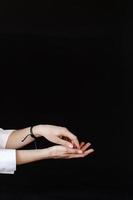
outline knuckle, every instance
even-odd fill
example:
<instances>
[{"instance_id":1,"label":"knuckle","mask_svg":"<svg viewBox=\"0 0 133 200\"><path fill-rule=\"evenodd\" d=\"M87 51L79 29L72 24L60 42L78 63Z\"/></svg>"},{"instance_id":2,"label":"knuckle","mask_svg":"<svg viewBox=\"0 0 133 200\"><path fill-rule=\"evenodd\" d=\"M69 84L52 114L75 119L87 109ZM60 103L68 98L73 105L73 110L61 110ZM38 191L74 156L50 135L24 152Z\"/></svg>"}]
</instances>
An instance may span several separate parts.
<instances>
[{"instance_id":1,"label":"knuckle","mask_svg":"<svg viewBox=\"0 0 133 200\"><path fill-rule=\"evenodd\" d=\"M64 132L65 131L67 131L69 130L65 127L63 127Z\"/></svg>"},{"instance_id":2,"label":"knuckle","mask_svg":"<svg viewBox=\"0 0 133 200\"><path fill-rule=\"evenodd\" d=\"M74 136L76 140L77 140L77 136Z\"/></svg>"},{"instance_id":3,"label":"knuckle","mask_svg":"<svg viewBox=\"0 0 133 200\"><path fill-rule=\"evenodd\" d=\"M77 136L73 135L73 139L77 139Z\"/></svg>"}]
</instances>

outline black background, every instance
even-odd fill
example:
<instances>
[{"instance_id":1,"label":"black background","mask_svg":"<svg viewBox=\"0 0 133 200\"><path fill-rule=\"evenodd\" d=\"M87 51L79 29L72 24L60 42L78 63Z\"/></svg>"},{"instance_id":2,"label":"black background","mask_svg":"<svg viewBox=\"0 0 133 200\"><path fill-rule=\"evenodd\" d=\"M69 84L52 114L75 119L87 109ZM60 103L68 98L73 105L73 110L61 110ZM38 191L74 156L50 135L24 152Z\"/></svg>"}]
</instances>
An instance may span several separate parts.
<instances>
[{"instance_id":1,"label":"black background","mask_svg":"<svg viewBox=\"0 0 133 200\"><path fill-rule=\"evenodd\" d=\"M58 198L63 199L127 199L127 151L124 130L124 79L126 71L125 68L127 60L127 46L126 42L127 32L127 5L117 0L113 1L54 1L50 0L33 2L27 1L4 1L0 7L0 64L1 68L0 79L0 110L1 114L0 121L0 127L5 128L21 128L36 124L51 124L65 126L78 136L80 140L90 141L95 150L91 156L83 159L65 160L46 160L18 167L14 176L8 175L0 175L0 183L1 199L29 199L42 198L54 199ZM47 147L47 142L39 140L38 144L40 148ZM35 148L32 144L26 148ZM129 187L131 187L132 181L130 177ZM131 167L129 170L131 176Z\"/></svg>"}]
</instances>

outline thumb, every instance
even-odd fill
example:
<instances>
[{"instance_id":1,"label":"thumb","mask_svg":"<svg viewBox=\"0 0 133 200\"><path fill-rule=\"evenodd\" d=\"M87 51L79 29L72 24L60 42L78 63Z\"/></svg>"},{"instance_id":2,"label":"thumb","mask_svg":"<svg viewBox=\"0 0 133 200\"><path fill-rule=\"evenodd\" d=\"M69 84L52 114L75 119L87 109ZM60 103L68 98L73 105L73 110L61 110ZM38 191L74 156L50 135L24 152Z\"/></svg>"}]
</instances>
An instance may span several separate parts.
<instances>
[{"instance_id":1,"label":"thumb","mask_svg":"<svg viewBox=\"0 0 133 200\"><path fill-rule=\"evenodd\" d=\"M73 148L73 144L71 142L58 138L57 138L56 142L58 142L56 143L66 147Z\"/></svg>"}]
</instances>

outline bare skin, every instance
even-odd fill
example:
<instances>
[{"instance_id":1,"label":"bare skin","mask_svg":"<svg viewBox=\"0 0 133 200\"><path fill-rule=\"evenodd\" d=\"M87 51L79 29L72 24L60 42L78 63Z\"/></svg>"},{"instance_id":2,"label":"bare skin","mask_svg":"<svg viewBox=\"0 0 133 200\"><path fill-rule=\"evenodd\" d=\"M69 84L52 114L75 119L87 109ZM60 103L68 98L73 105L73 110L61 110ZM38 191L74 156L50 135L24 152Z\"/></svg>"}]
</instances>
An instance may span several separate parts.
<instances>
[{"instance_id":1,"label":"bare skin","mask_svg":"<svg viewBox=\"0 0 133 200\"><path fill-rule=\"evenodd\" d=\"M16 154L16 159L17 165L19 165L29 163L40 160L49 159L64 159L79 158L87 156L92 153L95 149L90 148L90 143L79 142L78 138L66 128L58 126L46 125L38 125L33 127L34 135L37 137L43 137L53 143L58 144L51 147L42 149L32 150L23 150L19 149L34 141L34 139L33 138L29 136L24 142L22 142L23 138L29 134L30 127L18 130L13 131L11 135L9 136L6 147L8 149L17 149Z\"/></svg>"}]
</instances>

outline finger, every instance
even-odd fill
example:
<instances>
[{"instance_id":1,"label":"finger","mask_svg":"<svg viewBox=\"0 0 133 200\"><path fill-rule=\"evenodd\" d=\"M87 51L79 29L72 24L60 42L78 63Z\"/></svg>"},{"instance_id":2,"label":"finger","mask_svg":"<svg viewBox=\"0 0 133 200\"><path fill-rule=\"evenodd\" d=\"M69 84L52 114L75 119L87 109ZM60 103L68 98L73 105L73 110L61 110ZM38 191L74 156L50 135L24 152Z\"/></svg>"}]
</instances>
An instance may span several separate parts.
<instances>
[{"instance_id":1,"label":"finger","mask_svg":"<svg viewBox=\"0 0 133 200\"><path fill-rule=\"evenodd\" d=\"M90 147L90 145L92 144L88 143L84 145L83 145L81 149L83 152L89 147Z\"/></svg>"},{"instance_id":2,"label":"finger","mask_svg":"<svg viewBox=\"0 0 133 200\"><path fill-rule=\"evenodd\" d=\"M65 136L59 136L60 138L67 141L72 142L71 139Z\"/></svg>"},{"instance_id":3,"label":"finger","mask_svg":"<svg viewBox=\"0 0 133 200\"><path fill-rule=\"evenodd\" d=\"M66 147L73 148L73 144L71 142L61 139L57 137L56 142L56 143Z\"/></svg>"},{"instance_id":4,"label":"finger","mask_svg":"<svg viewBox=\"0 0 133 200\"><path fill-rule=\"evenodd\" d=\"M65 136L58 136L62 139L70 142L73 144L73 148L77 148L76 144L69 138Z\"/></svg>"},{"instance_id":5,"label":"finger","mask_svg":"<svg viewBox=\"0 0 133 200\"><path fill-rule=\"evenodd\" d=\"M83 153L82 150L76 149L67 148L67 153L70 154L74 154L72 155L78 154L82 154Z\"/></svg>"},{"instance_id":6,"label":"finger","mask_svg":"<svg viewBox=\"0 0 133 200\"><path fill-rule=\"evenodd\" d=\"M90 149L88 150L83 153L84 155L84 157L94 152L94 149Z\"/></svg>"},{"instance_id":7,"label":"finger","mask_svg":"<svg viewBox=\"0 0 133 200\"><path fill-rule=\"evenodd\" d=\"M81 142L80 145L80 150L82 147L85 143L86 142Z\"/></svg>"},{"instance_id":8,"label":"finger","mask_svg":"<svg viewBox=\"0 0 133 200\"><path fill-rule=\"evenodd\" d=\"M84 153L80 154L72 154L68 157L71 158L81 158L85 157L90 154L94 152L94 149L90 149Z\"/></svg>"},{"instance_id":9,"label":"finger","mask_svg":"<svg viewBox=\"0 0 133 200\"><path fill-rule=\"evenodd\" d=\"M81 149L79 148L78 148L76 144L72 141L73 147L74 148L76 148Z\"/></svg>"},{"instance_id":10,"label":"finger","mask_svg":"<svg viewBox=\"0 0 133 200\"><path fill-rule=\"evenodd\" d=\"M78 149L79 147L79 143L78 139L74 134L69 131L70 130L65 129L64 133L63 131L64 135L65 136L69 138L74 142Z\"/></svg>"}]
</instances>

